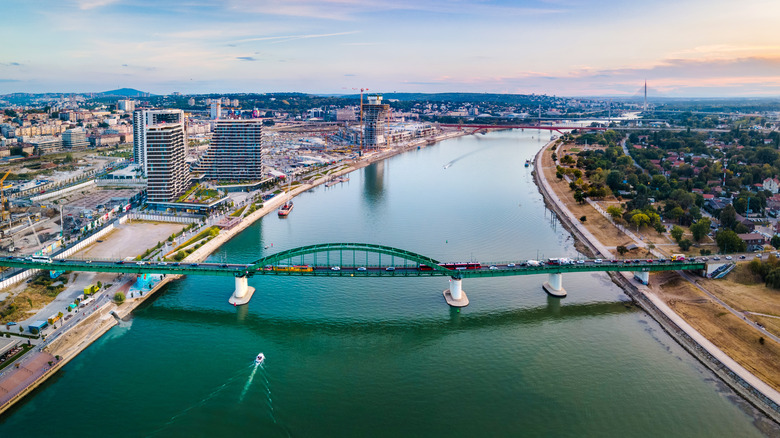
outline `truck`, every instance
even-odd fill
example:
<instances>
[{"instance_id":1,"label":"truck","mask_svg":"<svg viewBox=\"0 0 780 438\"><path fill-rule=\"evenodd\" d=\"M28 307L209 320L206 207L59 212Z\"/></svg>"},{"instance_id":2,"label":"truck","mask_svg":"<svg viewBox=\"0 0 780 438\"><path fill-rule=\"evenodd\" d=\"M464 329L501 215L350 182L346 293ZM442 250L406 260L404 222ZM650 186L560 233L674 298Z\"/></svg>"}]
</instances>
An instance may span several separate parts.
<instances>
[{"instance_id":1,"label":"truck","mask_svg":"<svg viewBox=\"0 0 780 438\"><path fill-rule=\"evenodd\" d=\"M536 260L528 260L526 263L527 266L540 266L541 264L542 263Z\"/></svg>"},{"instance_id":2,"label":"truck","mask_svg":"<svg viewBox=\"0 0 780 438\"><path fill-rule=\"evenodd\" d=\"M672 254L671 259L673 261L684 261L686 260L685 255L681 254Z\"/></svg>"}]
</instances>

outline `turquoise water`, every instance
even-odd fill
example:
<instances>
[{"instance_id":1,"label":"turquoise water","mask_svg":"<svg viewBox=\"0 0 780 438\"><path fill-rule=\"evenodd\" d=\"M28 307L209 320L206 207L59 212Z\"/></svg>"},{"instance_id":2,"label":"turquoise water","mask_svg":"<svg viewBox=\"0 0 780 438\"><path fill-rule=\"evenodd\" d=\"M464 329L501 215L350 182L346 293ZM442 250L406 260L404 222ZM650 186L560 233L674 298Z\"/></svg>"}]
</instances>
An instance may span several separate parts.
<instances>
[{"instance_id":1,"label":"turquoise water","mask_svg":"<svg viewBox=\"0 0 780 438\"><path fill-rule=\"evenodd\" d=\"M0 437L153 436L479 436L636 437L763 436L755 424L767 425L671 339L602 274L566 274L563 282L570 295L562 300L548 297L540 287L546 277L530 276L463 280L471 305L459 311L447 307L440 292L448 286L443 278L320 278L270 277L249 279L257 291L249 305L235 309L226 302L233 289L232 279L188 277L171 285L65 367L58 375L0 419ZM270 214L212 255L212 260L246 262L276 251L307 244L346 241L378 243L414 251L441 260L494 261L577 255L570 237L545 210L525 162L543 145L531 130L465 137L401 155L354 172L349 182L329 188L320 187L296 199L294 212L285 220ZM258 368L252 360L262 350L268 359Z\"/></svg>"}]
</instances>

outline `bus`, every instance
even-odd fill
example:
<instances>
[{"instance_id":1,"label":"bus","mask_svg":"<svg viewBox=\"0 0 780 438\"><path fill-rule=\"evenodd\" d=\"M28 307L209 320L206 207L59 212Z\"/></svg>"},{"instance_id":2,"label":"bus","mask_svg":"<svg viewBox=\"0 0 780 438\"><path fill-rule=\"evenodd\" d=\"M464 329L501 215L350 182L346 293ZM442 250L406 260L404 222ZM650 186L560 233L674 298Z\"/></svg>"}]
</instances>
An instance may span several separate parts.
<instances>
[{"instance_id":1,"label":"bus","mask_svg":"<svg viewBox=\"0 0 780 438\"><path fill-rule=\"evenodd\" d=\"M30 257L29 256L29 260L35 262L52 263L52 259L51 258L47 256L42 256L34 255Z\"/></svg>"}]
</instances>

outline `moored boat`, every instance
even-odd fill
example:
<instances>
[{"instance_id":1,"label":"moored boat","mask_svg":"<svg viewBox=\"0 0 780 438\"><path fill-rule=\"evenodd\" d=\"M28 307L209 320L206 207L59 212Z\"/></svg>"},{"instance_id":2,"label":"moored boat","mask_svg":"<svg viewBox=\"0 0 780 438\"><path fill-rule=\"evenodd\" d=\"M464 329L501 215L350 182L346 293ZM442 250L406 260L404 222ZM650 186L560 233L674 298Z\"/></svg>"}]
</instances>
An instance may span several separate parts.
<instances>
[{"instance_id":1,"label":"moored boat","mask_svg":"<svg viewBox=\"0 0 780 438\"><path fill-rule=\"evenodd\" d=\"M293 204L292 200L288 200L278 211L278 216L282 217L286 217L291 211L293 208Z\"/></svg>"}]
</instances>

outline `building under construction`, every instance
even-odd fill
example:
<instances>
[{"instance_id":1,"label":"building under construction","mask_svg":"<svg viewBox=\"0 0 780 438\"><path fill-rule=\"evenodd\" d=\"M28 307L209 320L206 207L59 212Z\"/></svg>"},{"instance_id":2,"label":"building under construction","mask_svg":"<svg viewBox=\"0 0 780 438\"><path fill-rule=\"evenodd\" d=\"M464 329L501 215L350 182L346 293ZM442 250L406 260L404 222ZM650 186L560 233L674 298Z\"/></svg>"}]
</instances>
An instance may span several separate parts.
<instances>
[{"instance_id":1,"label":"building under construction","mask_svg":"<svg viewBox=\"0 0 780 438\"><path fill-rule=\"evenodd\" d=\"M367 97L369 103L362 105L362 115L364 128L363 131L363 147L367 149L374 149L383 146L387 143L386 136L386 132L387 120L389 116L389 105L383 104L381 95L373 95Z\"/></svg>"}]
</instances>

